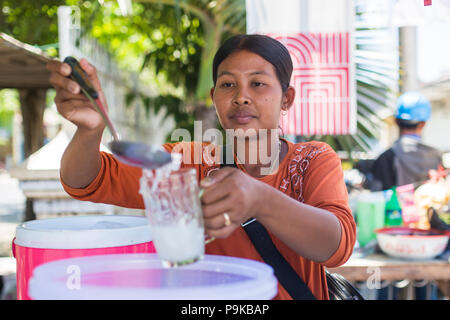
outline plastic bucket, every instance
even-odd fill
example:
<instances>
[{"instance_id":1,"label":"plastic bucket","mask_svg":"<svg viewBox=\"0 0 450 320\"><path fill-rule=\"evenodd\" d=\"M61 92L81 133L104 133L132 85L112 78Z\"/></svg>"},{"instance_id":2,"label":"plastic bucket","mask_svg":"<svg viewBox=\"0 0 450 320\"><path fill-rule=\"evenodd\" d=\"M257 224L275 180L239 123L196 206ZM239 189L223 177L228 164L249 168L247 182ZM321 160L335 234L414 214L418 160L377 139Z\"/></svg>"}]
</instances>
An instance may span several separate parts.
<instances>
[{"instance_id":1,"label":"plastic bucket","mask_svg":"<svg viewBox=\"0 0 450 320\"><path fill-rule=\"evenodd\" d=\"M213 255L205 255L204 259L192 264L176 268L163 268L157 254L123 254L121 255L107 255L68 259L47 263L36 268L30 281L29 295L34 299L41 300L59 299L70 300L127 300L235 300L265 300L272 299L277 293L277 281L270 266L257 261L239 258Z\"/></svg>"},{"instance_id":2,"label":"plastic bucket","mask_svg":"<svg viewBox=\"0 0 450 320\"><path fill-rule=\"evenodd\" d=\"M86 216L66 217L28 221L16 227L16 236L13 241L12 246L13 255L16 259L17 299L22 300L28 300L28 283L35 267L51 261L75 257L109 254L138 253L149 253L156 252L152 241L150 227L146 218L138 216L98 215L94 216Z\"/></svg>"}]
</instances>

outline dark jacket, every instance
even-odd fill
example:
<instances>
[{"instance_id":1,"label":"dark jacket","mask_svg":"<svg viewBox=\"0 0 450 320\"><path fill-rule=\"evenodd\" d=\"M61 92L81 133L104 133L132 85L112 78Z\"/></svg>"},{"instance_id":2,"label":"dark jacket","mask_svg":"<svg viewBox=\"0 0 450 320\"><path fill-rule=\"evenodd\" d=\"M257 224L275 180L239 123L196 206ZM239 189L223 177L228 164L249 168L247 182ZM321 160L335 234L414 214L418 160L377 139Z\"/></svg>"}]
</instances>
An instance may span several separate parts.
<instances>
[{"instance_id":1,"label":"dark jacket","mask_svg":"<svg viewBox=\"0 0 450 320\"><path fill-rule=\"evenodd\" d=\"M442 162L442 153L436 149L421 142L420 138L407 135L402 135L393 145L392 147L380 155L373 165L372 170L373 177L376 182L373 189L382 190L386 190L394 186L399 186L414 183L424 183L428 178L428 171L431 169L437 169Z\"/></svg>"}]
</instances>

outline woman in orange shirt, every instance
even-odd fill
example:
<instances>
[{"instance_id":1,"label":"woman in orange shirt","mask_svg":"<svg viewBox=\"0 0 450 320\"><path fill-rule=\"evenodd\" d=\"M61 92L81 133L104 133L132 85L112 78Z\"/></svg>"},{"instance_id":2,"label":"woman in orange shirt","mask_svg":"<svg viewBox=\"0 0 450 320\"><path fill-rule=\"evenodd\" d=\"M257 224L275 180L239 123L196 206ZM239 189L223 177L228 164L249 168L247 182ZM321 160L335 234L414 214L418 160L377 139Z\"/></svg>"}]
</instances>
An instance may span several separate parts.
<instances>
[{"instance_id":1,"label":"woman in orange shirt","mask_svg":"<svg viewBox=\"0 0 450 320\"><path fill-rule=\"evenodd\" d=\"M288 51L281 43L269 37L260 35L240 35L228 39L217 52L213 64L213 76L214 86L210 91L221 126L228 131L252 133L244 138L245 143L238 146L236 135L234 140L236 153L237 168L220 168L218 163L203 160L199 163L183 162L181 167L196 167L201 186L205 189L202 198L202 204L206 233L217 239L206 246L206 253L234 256L263 261L240 224L254 217L265 226L278 250L305 282L317 299L329 299L324 268L342 265L351 255L355 240L355 225L348 203L348 198L339 158L327 144L319 142L293 143L278 137L279 116L293 105L296 90L289 84L292 72L292 62ZM139 179L142 174L141 169L124 164L116 160L112 155L99 151L104 124L101 117L81 93L78 85L66 77L70 74L70 66L54 60L47 65L52 74L50 80L57 92L55 102L60 113L78 127L61 160L61 180L66 191L76 199L107 203L133 208L145 208L139 191ZM91 79L106 105L94 67L82 58L80 63ZM273 167L274 160L265 165L260 156L262 143L266 143L267 155L272 159L278 160L279 166ZM182 142L163 145L169 152L187 144L194 151L193 143ZM292 299L285 289L280 285L276 299ZM250 161L252 156L256 155L256 161Z\"/></svg>"}]
</instances>

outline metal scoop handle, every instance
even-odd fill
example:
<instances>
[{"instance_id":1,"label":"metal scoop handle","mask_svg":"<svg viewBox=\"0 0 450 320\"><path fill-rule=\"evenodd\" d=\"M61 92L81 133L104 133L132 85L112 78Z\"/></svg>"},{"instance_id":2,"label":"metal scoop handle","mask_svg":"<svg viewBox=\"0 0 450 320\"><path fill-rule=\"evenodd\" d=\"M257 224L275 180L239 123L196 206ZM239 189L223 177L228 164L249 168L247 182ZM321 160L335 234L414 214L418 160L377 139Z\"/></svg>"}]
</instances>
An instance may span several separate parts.
<instances>
[{"instance_id":1,"label":"metal scoop handle","mask_svg":"<svg viewBox=\"0 0 450 320\"><path fill-rule=\"evenodd\" d=\"M81 88L89 94L93 99L97 99L99 97L98 93L88 78L87 74L85 72L80 65L76 58L72 57L73 56L69 56L64 59L64 63L67 63L71 68L71 73L69 77L79 84Z\"/></svg>"},{"instance_id":2,"label":"metal scoop handle","mask_svg":"<svg viewBox=\"0 0 450 320\"><path fill-rule=\"evenodd\" d=\"M80 85L81 90L99 113L100 113L114 140L119 140L119 135L112 122L108 115L107 111L100 102L98 93L90 81L86 73L82 68L79 63L74 57L68 56L64 60L71 68L71 73L69 77Z\"/></svg>"}]
</instances>

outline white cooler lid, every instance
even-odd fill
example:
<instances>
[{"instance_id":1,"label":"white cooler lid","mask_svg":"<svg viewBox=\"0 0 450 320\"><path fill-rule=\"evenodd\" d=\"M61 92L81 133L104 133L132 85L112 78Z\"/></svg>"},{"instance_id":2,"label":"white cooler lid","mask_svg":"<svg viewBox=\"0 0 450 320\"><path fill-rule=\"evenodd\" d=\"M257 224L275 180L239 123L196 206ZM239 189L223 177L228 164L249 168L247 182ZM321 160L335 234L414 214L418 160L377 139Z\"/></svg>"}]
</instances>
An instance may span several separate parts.
<instances>
[{"instance_id":1,"label":"white cooler lid","mask_svg":"<svg viewBox=\"0 0 450 320\"><path fill-rule=\"evenodd\" d=\"M15 244L25 247L51 249L80 249L101 248L123 246L138 244L148 242L152 240L150 226L146 217L136 216L112 215L92 215L88 216L81 216L54 218L28 221L17 226Z\"/></svg>"},{"instance_id":2,"label":"white cooler lid","mask_svg":"<svg viewBox=\"0 0 450 320\"><path fill-rule=\"evenodd\" d=\"M267 264L252 260L240 258L214 255L205 255L204 259L195 263L175 268L163 268L157 254L114 254L65 259L42 264L34 269L33 275L29 283L29 294L32 299L52 300L56 299L73 300L124 300L128 299L135 300L260 300L271 300L277 293L277 280L273 273L273 269Z\"/></svg>"}]
</instances>

